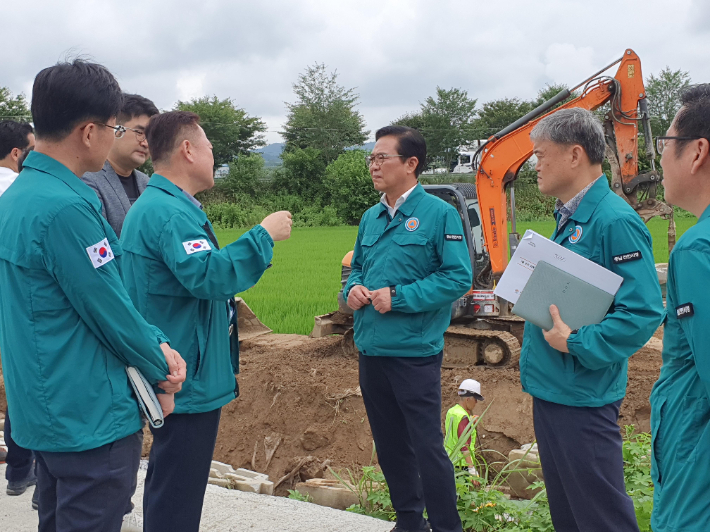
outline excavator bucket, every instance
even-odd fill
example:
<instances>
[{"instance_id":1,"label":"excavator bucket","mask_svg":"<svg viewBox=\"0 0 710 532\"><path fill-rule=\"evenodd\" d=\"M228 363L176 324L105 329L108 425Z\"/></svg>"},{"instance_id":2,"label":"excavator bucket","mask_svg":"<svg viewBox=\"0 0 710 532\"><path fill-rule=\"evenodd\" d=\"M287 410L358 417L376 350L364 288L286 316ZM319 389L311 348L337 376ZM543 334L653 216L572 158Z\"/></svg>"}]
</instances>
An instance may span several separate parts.
<instances>
[{"instance_id":1,"label":"excavator bucket","mask_svg":"<svg viewBox=\"0 0 710 532\"><path fill-rule=\"evenodd\" d=\"M264 325L245 302L242 298L236 296L235 300L237 304L238 332L239 341L247 340L262 335L267 334L272 332L272 330Z\"/></svg>"}]
</instances>

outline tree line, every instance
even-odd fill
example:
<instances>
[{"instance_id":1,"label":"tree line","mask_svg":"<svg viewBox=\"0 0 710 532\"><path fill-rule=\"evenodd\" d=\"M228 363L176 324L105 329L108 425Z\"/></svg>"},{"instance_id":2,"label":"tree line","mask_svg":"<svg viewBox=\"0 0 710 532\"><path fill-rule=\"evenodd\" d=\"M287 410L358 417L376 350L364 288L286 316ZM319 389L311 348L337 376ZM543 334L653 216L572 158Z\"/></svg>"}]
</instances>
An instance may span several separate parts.
<instances>
[{"instance_id":1,"label":"tree line","mask_svg":"<svg viewBox=\"0 0 710 532\"><path fill-rule=\"evenodd\" d=\"M361 214L379 198L373 190L363 151L358 149L371 136L359 108L359 95L355 88L344 87L338 81L338 71L330 71L325 64L317 63L307 67L293 84L294 101L286 104L288 117L280 132L285 141L281 166L271 169L265 168L263 158L255 150L265 145L266 124L261 118L250 114L232 99L207 96L177 102L172 109L191 111L200 115L202 126L213 145L215 169L225 164L229 166L228 174L202 197L215 223L225 226L245 226L259 221L262 211L284 207L295 213L297 225L329 225L358 223ZM391 122L419 129L427 141L429 167L452 168L462 147L473 146L505 127L567 87L561 85L548 85L540 89L535 99L501 98L480 104L462 88L438 88L415 109ZM654 137L664 134L680 106L679 93L692 82L688 73L667 67L656 75L651 75L645 80ZM25 95L13 96L9 89L0 86L0 117L29 121L30 114ZM543 216L548 207L532 193L529 200L531 212L526 215L526 193L517 201L524 218ZM523 185L532 176L521 176ZM144 169L150 174L153 169L149 166Z\"/></svg>"}]
</instances>

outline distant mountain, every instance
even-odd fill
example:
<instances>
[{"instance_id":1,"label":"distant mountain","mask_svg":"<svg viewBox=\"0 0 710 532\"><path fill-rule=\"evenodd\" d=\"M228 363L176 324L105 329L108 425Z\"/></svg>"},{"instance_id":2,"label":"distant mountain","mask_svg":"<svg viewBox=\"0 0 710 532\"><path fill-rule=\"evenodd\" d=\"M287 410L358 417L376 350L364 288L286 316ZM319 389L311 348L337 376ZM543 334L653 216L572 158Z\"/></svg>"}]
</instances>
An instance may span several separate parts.
<instances>
[{"instance_id":1,"label":"distant mountain","mask_svg":"<svg viewBox=\"0 0 710 532\"><path fill-rule=\"evenodd\" d=\"M281 163L281 154L285 146L285 143L273 143L253 151L260 153L264 158L266 166L279 166ZM369 152L374 148L375 142L369 142L359 146L354 146L345 149L348 150L360 149Z\"/></svg>"}]
</instances>

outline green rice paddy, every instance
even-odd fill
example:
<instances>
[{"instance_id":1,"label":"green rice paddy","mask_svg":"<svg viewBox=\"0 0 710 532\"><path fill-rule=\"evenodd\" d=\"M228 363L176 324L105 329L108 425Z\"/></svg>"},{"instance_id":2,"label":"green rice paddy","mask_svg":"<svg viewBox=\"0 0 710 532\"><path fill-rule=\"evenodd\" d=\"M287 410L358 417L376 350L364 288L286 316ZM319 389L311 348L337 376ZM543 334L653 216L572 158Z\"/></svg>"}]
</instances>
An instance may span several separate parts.
<instances>
[{"instance_id":1,"label":"green rice paddy","mask_svg":"<svg viewBox=\"0 0 710 532\"><path fill-rule=\"evenodd\" d=\"M357 227L339 227L294 228L290 240L275 243L273 267L266 271L259 283L248 291L240 294L263 323L278 333L309 334L313 327L313 317L337 310L337 294L340 288L340 276L341 260L353 247L357 234ZM653 238L655 262L668 262L667 221L654 219L647 224ZM518 225L518 233L523 234L528 228L549 237L554 230L554 221L524 222ZM247 230L242 229L216 230L221 246L232 243ZM691 226L695 224L695 218L681 218L676 220L678 238Z\"/></svg>"}]
</instances>

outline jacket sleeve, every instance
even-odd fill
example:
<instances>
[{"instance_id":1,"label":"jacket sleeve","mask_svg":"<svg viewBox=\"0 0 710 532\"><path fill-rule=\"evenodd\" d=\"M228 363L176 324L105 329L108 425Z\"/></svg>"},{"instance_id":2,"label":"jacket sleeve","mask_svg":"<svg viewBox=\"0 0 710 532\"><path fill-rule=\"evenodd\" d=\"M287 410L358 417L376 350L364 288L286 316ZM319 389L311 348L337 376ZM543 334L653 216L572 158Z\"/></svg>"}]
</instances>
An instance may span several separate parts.
<instances>
[{"instance_id":1,"label":"jacket sleeve","mask_svg":"<svg viewBox=\"0 0 710 532\"><path fill-rule=\"evenodd\" d=\"M392 299L392 310L409 313L416 313L438 309L450 304L462 296L472 288L472 269L471 260L463 233L462 222L456 210L452 208L446 210L437 230L437 252L442 262L436 271L424 278L409 284L396 286L397 295ZM447 239L446 235L461 236L461 240Z\"/></svg>"},{"instance_id":2,"label":"jacket sleeve","mask_svg":"<svg viewBox=\"0 0 710 532\"><path fill-rule=\"evenodd\" d=\"M147 323L134 307L121 279L116 260L111 260L97 267L92 262L87 249L107 238L97 214L84 206L73 204L62 209L52 221L42 242L45 265L60 286L76 311L89 328L110 351L125 364L137 367L148 381L153 385L165 380L169 370L159 343L168 342L168 338L155 327Z\"/></svg>"},{"instance_id":3,"label":"jacket sleeve","mask_svg":"<svg viewBox=\"0 0 710 532\"><path fill-rule=\"evenodd\" d=\"M693 315L679 318L678 322L684 333L691 349L693 360L700 379L705 387L708 397L710 397L710 335L708 331L710 324L710 286L706 280L710 278L710 250L686 249L678 249L673 252L669 266L669 278L674 280L673 286L676 295L674 303L678 308L692 303ZM668 313L675 313L677 308L669 308Z\"/></svg>"},{"instance_id":4,"label":"jacket sleeve","mask_svg":"<svg viewBox=\"0 0 710 532\"><path fill-rule=\"evenodd\" d=\"M273 241L268 233L262 226L258 225L243 235L236 241L219 250L213 249L191 253L187 252L185 245L190 240L206 240L209 244L209 238L203 229L189 215L178 213L170 218L163 228L159 242L161 255L165 263L181 284L195 297L199 299L225 301L237 293L247 290L256 284L267 268L273 256Z\"/></svg>"},{"instance_id":5,"label":"jacket sleeve","mask_svg":"<svg viewBox=\"0 0 710 532\"><path fill-rule=\"evenodd\" d=\"M364 216L360 223L351 261L351 271L344 289L343 293L345 301L347 302L349 292L354 286L363 284L363 274L362 276L363 259L361 243L361 237L364 230L365 217Z\"/></svg>"},{"instance_id":6,"label":"jacket sleeve","mask_svg":"<svg viewBox=\"0 0 710 532\"><path fill-rule=\"evenodd\" d=\"M570 336L567 343L569 351L586 368L594 370L627 360L649 340L662 321L664 312L661 293L655 266L650 234L639 218L627 217L615 220L603 229L601 242L604 267L624 278L610 311L600 323L580 328L578 332ZM626 260L622 257L635 252L640 253L640 259Z\"/></svg>"}]
</instances>

